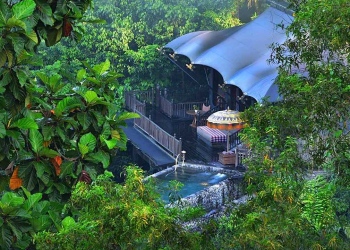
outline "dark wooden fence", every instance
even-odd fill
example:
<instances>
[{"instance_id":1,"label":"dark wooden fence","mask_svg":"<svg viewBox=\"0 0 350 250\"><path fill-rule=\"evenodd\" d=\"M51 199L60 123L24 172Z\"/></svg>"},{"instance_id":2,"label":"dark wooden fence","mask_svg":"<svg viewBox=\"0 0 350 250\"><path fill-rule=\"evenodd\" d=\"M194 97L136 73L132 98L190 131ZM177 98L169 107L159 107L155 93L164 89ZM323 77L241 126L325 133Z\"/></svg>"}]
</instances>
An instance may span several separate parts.
<instances>
[{"instance_id":1,"label":"dark wooden fence","mask_svg":"<svg viewBox=\"0 0 350 250\"><path fill-rule=\"evenodd\" d=\"M137 98L137 96L135 92L130 91L125 93L125 102L126 108L134 112L138 112L141 114L145 115L146 113L146 104L145 100L141 101Z\"/></svg>"}]
</instances>

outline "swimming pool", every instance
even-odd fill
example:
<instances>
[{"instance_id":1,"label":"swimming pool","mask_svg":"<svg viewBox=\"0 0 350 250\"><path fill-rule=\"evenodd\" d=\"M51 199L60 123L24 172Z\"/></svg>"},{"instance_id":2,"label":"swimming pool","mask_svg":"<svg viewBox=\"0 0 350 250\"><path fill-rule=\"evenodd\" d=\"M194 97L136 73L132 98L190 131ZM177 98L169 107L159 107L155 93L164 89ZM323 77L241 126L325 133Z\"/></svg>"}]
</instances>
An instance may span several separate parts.
<instances>
[{"instance_id":1,"label":"swimming pool","mask_svg":"<svg viewBox=\"0 0 350 250\"><path fill-rule=\"evenodd\" d=\"M161 196L162 200L168 203L169 201L169 194L171 190L169 188L170 181L175 180L181 182L183 185L182 189L177 194L182 198L184 198L197 193L215 185L225 180L234 175L237 175L236 171L233 171L221 168L211 166L192 164L186 164L185 166L177 165L159 172L150 176L156 178L156 187Z\"/></svg>"}]
</instances>

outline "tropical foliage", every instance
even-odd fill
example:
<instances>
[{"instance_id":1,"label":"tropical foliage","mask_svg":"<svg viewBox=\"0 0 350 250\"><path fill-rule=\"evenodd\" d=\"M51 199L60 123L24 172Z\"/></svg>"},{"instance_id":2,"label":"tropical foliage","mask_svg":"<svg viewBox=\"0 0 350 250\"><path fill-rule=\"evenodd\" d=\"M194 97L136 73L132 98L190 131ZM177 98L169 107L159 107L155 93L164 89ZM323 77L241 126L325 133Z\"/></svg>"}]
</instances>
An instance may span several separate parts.
<instances>
[{"instance_id":1,"label":"tropical foliage","mask_svg":"<svg viewBox=\"0 0 350 250\"><path fill-rule=\"evenodd\" d=\"M222 241L222 249L302 249L349 249L349 194L348 190L349 170L349 136L348 132L349 110L349 94L348 37L346 20L350 19L347 1L310 1L291 1L291 6L295 11L287 31L290 36L284 44L273 44L272 61L280 64L280 72L278 82L280 92L285 100L275 104L265 103L253 107L244 114L249 124L244 133L244 140L250 145L251 155L246 162L249 167L246 174L247 190L252 199L245 205L233 211L232 215L221 223L217 239L219 243L222 236L231 237L229 241ZM320 170L322 175L314 179L309 174Z\"/></svg>"},{"instance_id":2,"label":"tropical foliage","mask_svg":"<svg viewBox=\"0 0 350 250\"><path fill-rule=\"evenodd\" d=\"M128 83L134 88L149 88L157 85L166 86L172 81L179 83L181 72L175 71L173 66L166 57L159 54L157 50L173 39L192 31L213 29L218 30L231 27L240 24L236 14L236 6L230 1L177 1L167 0L145 1L140 0L130 1L115 1L97 0L93 12L89 12L89 17L99 18L106 21L106 25L93 25L89 24L85 26L88 31L84 36L79 44L64 40L64 42L46 50L41 50L47 65L53 64L58 57L65 64L75 67L78 61L87 61L94 64L104 61L108 58L118 71L123 74L122 83Z\"/></svg>"},{"instance_id":3,"label":"tropical foliage","mask_svg":"<svg viewBox=\"0 0 350 250\"><path fill-rule=\"evenodd\" d=\"M112 176L110 172L106 172L98 177L91 185L81 182L77 185L67 206L66 212L72 215L63 219L61 229L56 233L44 232L40 233L35 237L37 249L51 249L55 248L64 249L199 249L198 241L199 235L184 231L175 219L178 212L172 212L173 209L165 208L154 188L151 183L145 184L143 181L143 171L136 167L128 167L126 170L127 179L124 185L117 184L111 180Z\"/></svg>"}]
</instances>

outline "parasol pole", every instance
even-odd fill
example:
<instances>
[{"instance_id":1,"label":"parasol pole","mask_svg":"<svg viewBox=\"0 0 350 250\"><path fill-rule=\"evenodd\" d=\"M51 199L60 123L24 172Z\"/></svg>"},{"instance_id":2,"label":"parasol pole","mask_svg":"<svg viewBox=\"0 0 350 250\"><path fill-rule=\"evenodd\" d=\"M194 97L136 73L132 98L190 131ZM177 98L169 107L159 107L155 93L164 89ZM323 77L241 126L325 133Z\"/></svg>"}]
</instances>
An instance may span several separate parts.
<instances>
[{"instance_id":1,"label":"parasol pole","mask_svg":"<svg viewBox=\"0 0 350 250\"><path fill-rule=\"evenodd\" d=\"M229 150L229 131L227 131L227 136L226 134L227 137L226 139L227 143L227 148L226 152L230 151Z\"/></svg>"}]
</instances>

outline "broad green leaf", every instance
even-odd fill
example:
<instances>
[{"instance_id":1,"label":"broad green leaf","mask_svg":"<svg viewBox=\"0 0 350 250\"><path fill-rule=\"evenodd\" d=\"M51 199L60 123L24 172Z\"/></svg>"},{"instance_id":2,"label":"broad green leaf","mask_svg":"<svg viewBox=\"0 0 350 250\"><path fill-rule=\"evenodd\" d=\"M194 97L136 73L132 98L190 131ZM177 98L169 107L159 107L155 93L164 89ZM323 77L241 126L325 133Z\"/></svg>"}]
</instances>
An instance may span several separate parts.
<instances>
[{"instance_id":1,"label":"broad green leaf","mask_svg":"<svg viewBox=\"0 0 350 250\"><path fill-rule=\"evenodd\" d=\"M80 143L78 143L79 151L83 156L86 155L89 151L89 147L87 145Z\"/></svg>"},{"instance_id":2,"label":"broad green leaf","mask_svg":"<svg viewBox=\"0 0 350 250\"><path fill-rule=\"evenodd\" d=\"M8 222L7 220L7 225L11 230L14 236L15 237L20 241L22 238L22 232L18 229L19 228L15 226L11 220L9 220Z\"/></svg>"},{"instance_id":3,"label":"broad green leaf","mask_svg":"<svg viewBox=\"0 0 350 250\"><path fill-rule=\"evenodd\" d=\"M10 10L8 6L8 5L5 4L4 1L0 1L0 28L4 27L6 25L6 21L8 17L9 13L10 15Z\"/></svg>"},{"instance_id":4,"label":"broad green leaf","mask_svg":"<svg viewBox=\"0 0 350 250\"><path fill-rule=\"evenodd\" d=\"M1 121L0 123L0 138L4 138L4 137L6 134L6 130L5 126Z\"/></svg>"},{"instance_id":5,"label":"broad green leaf","mask_svg":"<svg viewBox=\"0 0 350 250\"><path fill-rule=\"evenodd\" d=\"M37 177L40 178L44 173L46 169L44 164L41 162L34 162L34 166L36 171Z\"/></svg>"},{"instance_id":6,"label":"broad green leaf","mask_svg":"<svg viewBox=\"0 0 350 250\"><path fill-rule=\"evenodd\" d=\"M94 66L93 69L96 74L101 76L102 75L107 71L109 70L110 66L110 61L107 59L106 61L100 64Z\"/></svg>"},{"instance_id":7,"label":"broad green leaf","mask_svg":"<svg viewBox=\"0 0 350 250\"><path fill-rule=\"evenodd\" d=\"M28 77L28 73L25 71L21 69L16 69L16 75L21 86L22 87L26 85L27 83Z\"/></svg>"},{"instance_id":8,"label":"broad green leaf","mask_svg":"<svg viewBox=\"0 0 350 250\"><path fill-rule=\"evenodd\" d=\"M136 113L130 112L126 112L124 113L123 113L118 116L118 120L125 121L123 120L131 119L140 118L140 115Z\"/></svg>"},{"instance_id":9,"label":"broad green leaf","mask_svg":"<svg viewBox=\"0 0 350 250\"><path fill-rule=\"evenodd\" d=\"M81 107L82 105L81 101L79 99L71 97L66 97L58 103L56 108L55 111L55 115L57 116L61 116L63 112L67 111L65 110L70 110L74 108Z\"/></svg>"},{"instance_id":10,"label":"broad green leaf","mask_svg":"<svg viewBox=\"0 0 350 250\"><path fill-rule=\"evenodd\" d=\"M86 159L88 159L87 160L91 158L95 163L102 163L102 164L104 168L108 168L110 164L110 155L108 153L101 151L96 152L98 153L90 153Z\"/></svg>"},{"instance_id":11,"label":"broad green leaf","mask_svg":"<svg viewBox=\"0 0 350 250\"><path fill-rule=\"evenodd\" d=\"M4 50L1 50L0 53L0 68L1 68L5 65L7 58L6 54Z\"/></svg>"},{"instance_id":12,"label":"broad green leaf","mask_svg":"<svg viewBox=\"0 0 350 250\"><path fill-rule=\"evenodd\" d=\"M75 220L72 217L69 216L65 217L62 221L62 226L64 229L68 229L76 224Z\"/></svg>"},{"instance_id":13,"label":"broad green leaf","mask_svg":"<svg viewBox=\"0 0 350 250\"><path fill-rule=\"evenodd\" d=\"M57 151L50 149L46 147L43 147L39 152L38 154L41 156L46 156L44 157L52 158L59 155L59 153Z\"/></svg>"},{"instance_id":14,"label":"broad green leaf","mask_svg":"<svg viewBox=\"0 0 350 250\"><path fill-rule=\"evenodd\" d=\"M35 171L31 171L28 175L27 174L23 180L23 185L29 190L27 191L32 191L36 186L38 182L38 181Z\"/></svg>"},{"instance_id":15,"label":"broad green leaf","mask_svg":"<svg viewBox=\"0 0 350 250\"><path fill-rule=\"evenodd\" d=\"M37 203L42 199L42 193L36 193L34 194L33 194L26 200L24 202L23 208L28 211Z\"/></svg>"},{"instance_id":16,"label":"broad green leaf","mask_svg":"<svg viewBox=\"0 0 350 250\"><path fill-rule=\"evenodd\" d=\"M29 132L29 140L32 147L32 149L35 153L39 153L43 148L43 137L39 131L37 130L31 129Z\"/></svg>"},{"instance_id":17,"label":"broad green leaf","mask_svg":"<svg viewBox=\"0 0 350 250\"><path fill-rule=\"evenodd\" d=\"M23 29L25 31L27 28L26 23L14 17L12 17L8 19L6 25L11 28L15 27L19 27Z\"/></svg>"},{"instance_id":18,"label":"broad green leaf","mask_svg":"<svg viewBox=\"0 0 350 250\"><path fill-rule=\"evenodd\" d=\"M84 96L83 96L87 103L89 104L94 102L98 100L98 97L96 92L92 91L87 91Z\"/></svg>"},{"instance_id":19,"label":"broad green leaf","mask_svg":"<svg viewBox=\"0 0 350 250\"><path fill-rule=\"evenodd\" d=\"M12 240L13 236L11 232L8 227L4 226L2 227L0 227L0 231L1 235L0 240L0 245L6 249L11 249L12 244Z\"/></svg>"},{"instance_id":20,"label":"broad green leaf","mask_svg":"<svg viewBox=\"0 0 350 250\"><path fill-rule=\"evenodd\" d=\"M55 131L53 130L57 129L52 126L43 126L42 129L42 133L45 141L47 141L51 139L54 134Z\"/></svg>"},{"instance_id":21,"label":"broad green leaf","mask_svg":"<svg viewBox=\"0 0 350 250\"><path fill-rule=\"evenodd\" d=\"M55 188L58 190L60 194L66 194L71 192L71 189L63 184L64 183L54 183Z\"/></svg>"},{"instance_id":22,"label":"broad green leaf","mask_svg":"<svg viewBox=\"0 0 350 250\"><path fill-rule=\"evenodd\" d=\"M52 16L52 10L50 6L47 2L41 1L36 1L37 6L37 10L39 13L40 20L46 25L51 26L53 26L54 22L54 18Z\"/></svg>"},{"instance_id":23,"label":"broad green leaf","mask_svg":"<svg viewBox=\"0 0 350 250\"><path fill-rule=\"evenodd\" d=\"M77 74L76 80L79 82L83 80L86 76L86 70L84 69L80 69Z\"/></svg>"},{"instance_id":24,"label":"broad green leaf","mask_svg":"<svg viewBox=\"0 0 350 250\"><path fill-rule=\"evenodd\" d=\"M33 120L29 118L23 118L16 121L10 125L10 128L14 128L16 127L22 129L38 129L38 127L37 123Z\"/></svg>"},{"instance_id":25,"label":"broad green leaf","mask_svg":"<svg viewBox=\"0 0 350 250\"><path fill-rule=\"evenodd\" d=\"M108 140L104 139L104 141L109 149L112 149L116 147L118 140L114 139Z\"/></svg>"},{"instance_id":26,"label":"broad green leaf","mask_svg":"<svg viewBox=\"0 0 350 250\"><path fill-rule=\"evenodd\" d=\"M77 114L77 118L80 124L83 126L83 130L89 129L87 128L90 126L91 122L91 117L85 112L81 112Z\"/></svg>"},{"instance_id":27,"label":"broad green leaf","mask_svg":"<svg viewBox=\"0 0 350 250\"><path fill-rule=\"evenodd\" d=\"M22 0L13 6L12 9L13 15L18 19L23 19L28 17L32 15L35 9L36 5L34 1L35 0Z\"/></svg>"},{"instance_id":28,"label":"broad green leaf","mask_svg":"<svg viewBox=\"0 0 350 250\"><path fill-rule=\"evenodd\" d=\"M28 33L26 33L26 36L30 39L36 44L40 43L39 42L38 36L36 32L33 30L32 30Z\"/></svg>"},{"instance_id":29,"label":"broad green leaf","mask_svg":"<svg viewBox=\"0 0 350 250\"><path fill-rule=\"evenodd\" d=\"M106 120L105 116L103 116L100 112L94 111L92 111L92 112L94 116L97 121L97 125L100 126L103 124L104 124L105 120Z\"/></svg>"},{"instance_id":30,"label":"broad green leaf","mask_svg":"<svg viewBox=\"0 0 350 250\"><path fill-rule=\"evenodd\" d=\"M80 138L79 142L80 144L88 146L89 152L91 152L95 149L96 145L96 140L95 136L91 133L89 133L84 135Z\"/></svg>"},{"instance_id":31,"label":"broad green leaf","mask_svg":"<svg viewBox=\"0 0 350 250\"><path fill-rule=\"evenodd\" d=\"M54 28L50 29L47 33L47 39L45 41L47 46L51 46L55 45L58 41L60 41L62 34L62 27L58 28L59 29Z\"/></svg>"},{"instance_id":32,"label":"broad green leaf","mask_svg":"<svg viewBox=\"0 0 350 250\"><path fill-rule=\"evenodd\" d=\"M39 178L45 185L48 185L51 180L51 176L50 178L49 174L45 173Z\"/></svg>"},{"instance_id":33,"label":"broad green leaf","mask_svg":"<svg viewBox=\"0 0 350 250\"><path fill-rule=\"evenodd\" d=\"M30 219L31 224L36 232L41 231L42 231L49 228L50 227L52 222L50 216L48 215L41 215L41 216L34 218Z\"/></svg>"},{"instance_id":34,"label":"broad green leaf","mask_svg":"<svg viewBox=\"0 0 350 250\"><path fill-rule=\"evenodd\" d=\"M62 178L64 178L66 176L72 176L74 177L73 173L75 166L75 162L71 161L63 161L60 167L61 168L61 172L59 177Z\"/></svg>"},{"instance_id":35,"label":"broad green leaf","mask_svg":"<svg viewBox=\"0 0 350 250\"><path fill-rule=\"evenodd\" d=\"M22 149L22 150L19 151L19 153L18 160L20 161L24 161L33 160L35 157L31 151L27 151Z\"/></svg>"},{"instance_id":36,"label":"broad green leaf","mask_svg":"<svg viewBox=\"0 0 350 250\"><path fill-rule=\"evenodd\" d=\"M1 207L6 206L13 207L17 207L23 204L24 203L24 199L23 197L19 197L17 194L10 192L5 192L1 199L1 203L0 205Z\"/></svg>"},{"instance_id":37,"label":"broad green leaf","mask_svg":"<svg viewBox=\"0 0 350 250\"><path fill-rule=\"evenodd\" d=\"M8 67L12 67L13 63L13 55L11 51L6 49L5 48L5 52L7 57L8 65ZM16 94L15 92L14 94Z\"/></svg>"},{"instance_id":38,"label":"broad green leaf","mask_svg":"<svg viewBox=\"0 0 350 250\"><path fill-rule=\"evenodd\" d=\"M59 215L58 216L57 212L53 211L49 210L51 211L48 211L48 213L57 230L60 230L61 228L61 224L60 226L61 219Z\"/></svg>"},{"instance_id":39,"label":"broad green leaf","mask_svg":"<svg viewBox=\"0 0 350 250\"><path fill-rule=\"evenodd\" d=\"M15 35L8 37L11 39L12 45L14 49L14 50L17 57L19 53L24 49L25 43L25 39L22 38L22 37Z\"/></svg>"},{"instance_id":40,"label":"broad green leaf","mask_svg":"<svg viewBox=\"0 0 350 250\"><path fill-rule=\"evenodd\" d=\"M114 139L120 140L121 139L121 135L119 131L117 130L111 130L111 137Z\"/></svg>"},{"instance_id":41,"label":"broad green leaf","mask_svg":"<svg viewBox=\"0 0 350 250\"><path fill-rule=\"evenodd\" d=\"M35 170L32 164L28 163L26 164L22 163L24 164L21 164L18 171L18 175L20 178L24 178L28 176L31 172L35 172Z\"/></svg>"},{"instance_id":42,"label":"broad green leaf","mask_svg":"<svg viewBox=\"0 0 350 250\"><path fill-rule=\"evenodd\" d=\"M17 63L20 63L27 60L32 57L32 54L28 53L24 48L17 56Z\"/></svg>"}]
</instances>

